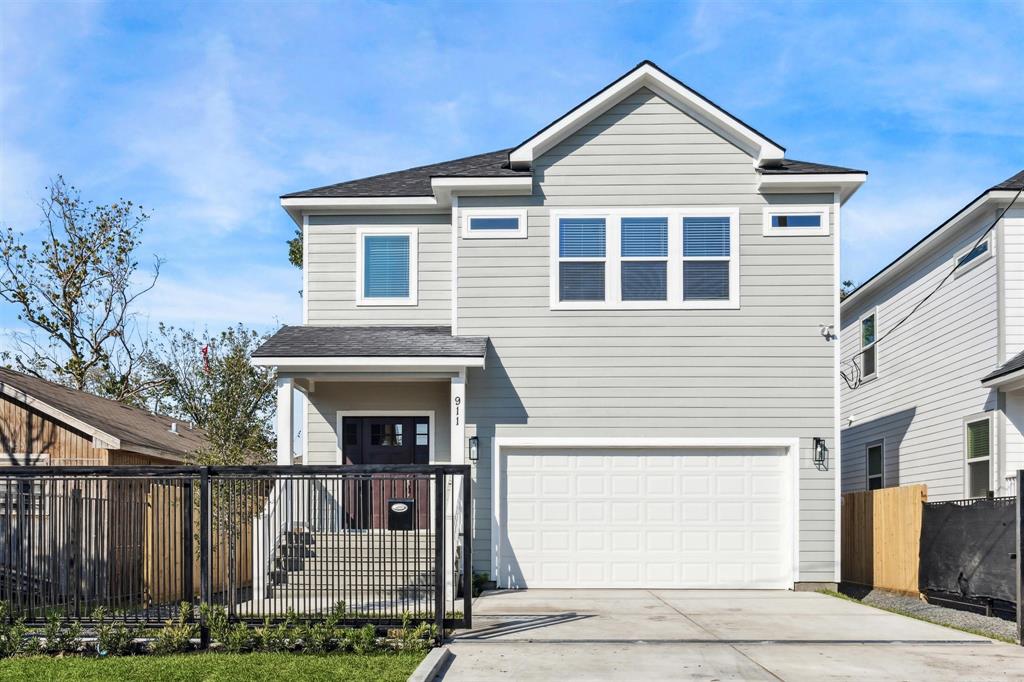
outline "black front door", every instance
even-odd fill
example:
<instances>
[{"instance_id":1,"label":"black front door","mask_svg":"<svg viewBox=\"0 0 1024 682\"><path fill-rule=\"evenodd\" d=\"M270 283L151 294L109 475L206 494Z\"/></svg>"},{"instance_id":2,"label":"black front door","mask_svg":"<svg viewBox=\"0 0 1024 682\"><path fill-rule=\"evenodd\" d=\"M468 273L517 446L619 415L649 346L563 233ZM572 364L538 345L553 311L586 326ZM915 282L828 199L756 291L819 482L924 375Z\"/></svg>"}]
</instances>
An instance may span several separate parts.
<instances>
[{"instance_id":1,"label":"black front door","mask_svg":"<svg viewBox=\"0 0 1024 682\"><path fill-rule=\"evenodd\" d=\"M344 417L341 426L343 463L347 465L429 464L430 440L433 436L429 431L429 418L425 417ZM417 528L429 528L429 482L422 478L416 479L408 475L386 474L374 474L354 487L345 505L350 527L357 528L379 528L387 526L388 508L392 501L400 500L414 507Z\"/></svg>"}]
</instances>

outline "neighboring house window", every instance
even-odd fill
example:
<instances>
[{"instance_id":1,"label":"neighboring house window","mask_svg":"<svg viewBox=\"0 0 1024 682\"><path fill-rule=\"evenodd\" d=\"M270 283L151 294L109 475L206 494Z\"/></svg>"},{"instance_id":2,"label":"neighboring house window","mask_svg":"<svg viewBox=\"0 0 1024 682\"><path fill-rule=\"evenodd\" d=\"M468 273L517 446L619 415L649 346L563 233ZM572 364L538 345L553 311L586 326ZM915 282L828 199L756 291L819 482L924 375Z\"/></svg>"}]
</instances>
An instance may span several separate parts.
<instances>
[{"instance_id":1,"label":"neighboring house window","mask_svg":"<svg viewBox=\"0 0 1024 682\"><path fill-rule=\"evenodd\" d=\"M862 379L869 379L875 377L877 373L877 311L875 310L860 319L861 371Z\"/></svg>"},{"instance_id":2,"label":"neighboring house window","mask_svg":"<svg viewBox=\"0 0 1024 682\"><path fill-rule=\"evenodd\" d=\"M979 419L967 420L965 428L966 479L967 496L973 498L986 497L990 491L990 468L992 444L991 421L989 416Z\"/></svg>"},{"instance_id":3,"label":"neighboring house window","mask_svg":"<svg viewBox=\"0 0 1024 682\"><path fill-rule=\"evenodd\" d=\"M668 218L622 217L621 222L621 293L623 301L667 301L668 235Z\"/></svg>"},{"instance_id":4,"label":"neighboring house window","mask_svg":"<svg viewBox=\"0 0 1024 682\"><path fill-rule=\"evenodd\" d=\"M605 301L606 259L606 223L604 218L565 218L560 221L558 245L559 252L559 301Z\"/></svg>"},{"instance_id":5,"label":"neighboring house window","mask_svg":"<svg viewBox=\"0 0 1024 682\"><path fill-rule=\"evenodd\" d=\"M772 206L763 208L763 235L768 236L827 236L829 232L829 206L809 206L793 205L791 206Z\"/></svg>"},{"instance_id":6,"label":"neighboring house window","mask_svg":"<svg viewBox=\"0 0 1024 682\"><path fill-rule=\"evenodd\" d=\"M417 301L417 235L415 230L405 230L360 228L357 232L357 305L415 305Z\"/></svg>"},{"instance_id":7,"label":"neighboring house window","mask_svg":"<svg viewBox=\"0 0 1024 682\"><path fill-rule=\"evenodd\" d=\"M982 241L962 252L957 257L955 274L958 276L970 270L988 260L992 255L991 235L987 235Z\"/></svg>"},{"instance_id":8,"label":"neighboring house window","mask_svg":"<svg viewBox=\"0 0 1024 682\"><path fill-rule=\"evenodd\" d=\"M875 490L884 487L884 442L880 442L867 445L866 454L867 490Z\"/></svg>"},{"instance_id":9,"label":"neighboring house window","mask_svg":"<svg viewBox=\"0 0 1024 682\"><path fill-rule=\"evenodd\" d=\"M551 218L551 307L557 309L717 309L739 307L738 210L729 208L653 208L649 209L612 209L552 211Z\"/></svg>"},{"instance_id":10,"label":"neighboring house window","mask_svg":"<svg viewBox=\"0 0 1024 682\"><path fill-rule=\"evenodd\" d=\"M462 209L462 237L469 239L494 239L527 238L527 214L526 209L513 209Z\"/></svg>"}]
</instances>

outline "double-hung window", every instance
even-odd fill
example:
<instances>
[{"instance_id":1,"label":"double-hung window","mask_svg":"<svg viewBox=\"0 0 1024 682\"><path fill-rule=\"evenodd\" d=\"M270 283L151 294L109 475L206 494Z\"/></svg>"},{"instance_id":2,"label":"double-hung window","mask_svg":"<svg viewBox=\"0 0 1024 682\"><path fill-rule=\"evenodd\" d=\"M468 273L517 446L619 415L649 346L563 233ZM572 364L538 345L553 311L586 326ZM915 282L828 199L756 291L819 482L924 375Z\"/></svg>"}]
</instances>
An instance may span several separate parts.
<instances>
[{"instance_id":1,"label":"double-hung window","mask_svg":"<svg viewBox=\"0 0 1024 682\"><path fill-rule=\"evenodd\" d=\"M877 375L877 311L873 310L860 319L861 371L862 379L871 379Z\"/></svg>"},{"instance_id":2,"label":"double-hung window","mask_svg":"<svg viewBox=\"0 0 1024 682\"><path fill-rule=\"evenodd\" d=\"M991 473L992 432L990 415L979 418L968 418L965 422L966 487L967 496L973 498L986 497L991 489L990 477Z\"/></svg>"},{"instance_id":3,"label":"double-hung window","mask_svg":"<svg viewBox=\"0 0 1024 682\"><path fill-rule=\"evenodd\" d=\"M729 208L675 208L569 209L552 211L551 218L551 307L555 309L636 309L737 308L739 304L738 210Z\"/></svg>"},{"instance_id":4,"label":"double-hung window","mask_svg":"<svg viewBox=\"0 0 1024 682\"><path fill-rule=\"evenodd\" d=\"M558 288L560 301L583 302L597 302L606 300L606 222L604 218L565 218L561 220L558 232Z\"/></svg>"},{"instance_id":5,"label":"double-hung window","mask_svg":"<svg viewBox=\"0 0 1024 682\"><path fill-rule=\"evenodd\" d=\"M356 257L357 265L357 305L417 305L417 234L415 229L359 228L357 232Z\"/></svg>"}]
</instances>

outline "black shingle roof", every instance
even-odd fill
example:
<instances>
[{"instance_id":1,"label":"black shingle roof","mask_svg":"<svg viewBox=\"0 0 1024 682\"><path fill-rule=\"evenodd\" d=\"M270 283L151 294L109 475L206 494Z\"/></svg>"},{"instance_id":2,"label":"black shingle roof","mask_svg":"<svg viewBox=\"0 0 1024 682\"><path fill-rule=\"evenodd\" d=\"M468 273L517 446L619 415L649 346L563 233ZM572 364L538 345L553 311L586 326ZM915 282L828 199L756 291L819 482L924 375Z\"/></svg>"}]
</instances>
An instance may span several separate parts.
<instances>
[{"instance_id":1,"label":"black shingle roof","mask_svg":"<svg viewBox=\"0 0 1024 682\"><path fill-rule=\"evenodd\" d=\"M982 379L983 383L1015 372L1024 368L1024 351L1017 355L1005 363L1000 367Z\"/></svg>"},{"instance_id":2,"label":"black shingle roof","mask_svg":"<svg viewBox=\"0 0 1024 682\"><path fill-rule=\"evenodd\" d=\"M531 170L514 170L508 167L508 148L496 151L388 173L283 195L281 198L387 197L394 196L432 196L431 177L531 177Z\"/></svg>"},{"instance_id":3,"label":"black shingle roof","mask_svg":"<svg viewBox=\"0 0 1024 682\"><path fill-rule=\"evenodd\" d=\"M486 356L488 337L453 336L449 326L284 326L252 354L257 357L480 357Z\"/></svg>"},{"instance_id":4,"label":"black shingle roof","mask_svg":"<svg viewBox=\"0 0 1024 682\"><path fill-rule=\"evenodd\" d=\"M1024 184L1024 169L1001 183L993 186L990 190L1020 190Z\"/></svg>"},{"instance_id":5,"label":"black shingle roof","mask_svg":"<svg viewBox=\"0 0 1024 682\"><path fill-rule=\"evenodd\" d=\"M867 173L867 171L791 159L782 159L774 161L765 162L758 170L763 174L771 175L794 174L822 174L845 173Z\"/></svg>"}]
</instances>

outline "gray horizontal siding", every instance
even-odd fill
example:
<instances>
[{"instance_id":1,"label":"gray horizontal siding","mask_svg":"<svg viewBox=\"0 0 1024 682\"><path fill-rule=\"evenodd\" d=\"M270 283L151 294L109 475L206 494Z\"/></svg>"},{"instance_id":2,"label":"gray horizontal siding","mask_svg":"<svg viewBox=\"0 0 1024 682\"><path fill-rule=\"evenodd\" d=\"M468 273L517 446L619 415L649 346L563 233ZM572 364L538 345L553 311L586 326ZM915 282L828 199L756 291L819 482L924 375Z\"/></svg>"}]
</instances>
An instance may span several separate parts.
<instances>
[{"instance_id":1,"label":"gray horizontal siding","mask_svg":"<svg viewBox=\"0 0 1024 682\"><path fill-rule=\"evenodd\" d=\"M834 470L820 471L811 464L811 438L824 436L834 452L834 348L819 335L818 325L833 323L835 282L832 236L771 238L762 236L762 208L769 203L832 203L832 195L762 196L756 192L757 177L749 156L648 91L641 91L601 116L540 158L535 165L534 197L460 198L460 206L526 206L529 239L459 241L459 333L489 335L493 346L485 371L471 370L467 387L467 431L481 437L481 459L474 468L476 495L474 562L480 570L489 570L491 509L490 446L492 437L752 437L801 439L800 565L802 581L834 580ZM734 206L740 210L740 310L592 311L552 311L549 305L549 209L553 207Z\"/></svg>"},{"instance_id":2,"label":"gray horizontal siding","mask_svg":"<svg viewBox=\"0 0 1024 682\"><path fill-rule=\"evenodd\" d=\"M854 391L842 384L842 490L862 490L866 484L866 448L870 443L885 440L884 481L885 486L925 483L931 500L958 499L965 495L963 418L996 408L996 393L980 386L979 380L995 366L998 346L997 260L993 258L949 281L894 334L880 341L878 353L878 378L864 383ZM953 265L956 255L975 242L986 224L978 222L936 248L929 257L885 287L843 311L841 338L842 359L850 358L859 351L859 317L877 305L879 337L885 334L943 279Z\"/></svg>"},{"instance_id":3,"label":"gray horizontal siding","mask_svg":"<svg viewBox=\"0 0 1024 682\"><path fill-rule=\"evenodd\" d=\"M451 324L451 218L449 214L426 215L354 216L310 216L307 228L307 279L305 297L309 325L351 324ZM358 227L376 227L381 226L417 227L418 239L418 306L356 306L356 231Z\"/></svg>"}]
</instances>

